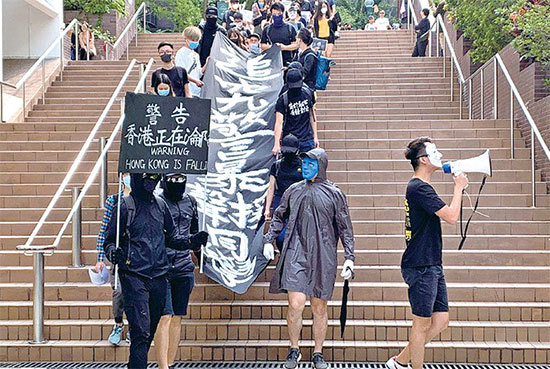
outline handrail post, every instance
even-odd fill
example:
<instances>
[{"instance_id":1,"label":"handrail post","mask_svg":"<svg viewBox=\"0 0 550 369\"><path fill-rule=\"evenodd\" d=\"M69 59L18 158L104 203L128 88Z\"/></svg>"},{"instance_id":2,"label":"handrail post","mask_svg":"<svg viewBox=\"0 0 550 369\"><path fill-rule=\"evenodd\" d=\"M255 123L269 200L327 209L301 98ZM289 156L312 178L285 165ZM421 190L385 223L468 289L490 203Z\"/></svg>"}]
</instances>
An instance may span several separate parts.
<instances>
[{"instance_id":1,"label":"handrail post","mask_svg":"<svg viewBox=\"0 0 550 369\"><path fill-rule=\"evenodd\" d=\"M100 207L105 209L105 201L107 196L108 188L108 152L103 157L100 172L101 170L99 197L100 195ZM107 140L106 137L100 137L99 141L100 143L100 156L105 149Z\"/></svg>"},{"instance_id":2,"label":"handrail post","mask_svg":"<svg viewBox=\"0 0 550 369\"><path fill-rule=\"evenodd\" d=\"M45 91L46 87L45 80L45 63L46 62L42 61L42 103L45 104Z\"/></svg>"},{"instance_id":3,"label":"handrail post","mask_svg":"<svg viewBox=\"0 0 550 369\"><path fill-rule=\"evenodd\" d=\"M141 80L145 72L146 66L145 64L140 64L139 67L139 80ZM146 93L147 89L147 84L145 79L143 85L140 86L140 92L142 93ZM123 113L122 111L121 113Z\"/></svg>"},{"instance_id":4,"label":"handrail post","mask_svg":"<svg viewBox=\"0 0 550 369\"><path fill-rule=\"evenodd\" d=\"M75 23L75 32L74 30L75 36L75 61L77 61L80 59L79 56L79 31L78 33L79 27L79 22Z\"/></svg>"},{"instance_id":5,"label":"handrail post","mask_svg":"<svg viewBox=\"0 0 550 369\"><path fill-rule=\"evenodd\" d=\"M146 21L147 7L145 4L143 11L143 32L145 35L146 31L146 25L147 27Z\"/></svg>"},{"instance_id":6,"label":"handrail post","mask_svg":"<svg viewBox=\"0 0 550 369\"><path fill-rule=\"evenodd\" d=\"M63 76L64 62L63 58L64 60L63 45L64 47L63 37L61 37L60 42L60 66L59 64L60 70L60 81L63 81Z\"/></svg>"},{"instance_id":7,"label":"handrail post","mask_svg":"<svg viewBox=\"0 0 550 369\"><path fill-rule=\"evenodd\" d=\"M480 80L481 87L481 91L480 89L481 97L481 110L480 117L481 119L485 119L485 92L484 94L485 86L485 77L483 73L483 68L481 68L481 73L480 71L481 77L480 75L481 81Z\"/></svg>"},{"instance_id":8,"label":"handrail post","mask_svg":"<svg viewBox=\"0 0 550 369\"><path fill-rule=\"evenodd\" d=\"M431 30L429 30L428 37L428 50L429 48L428 55L429 57L433 57L432 47L433 45L432 38L433 34Z\"/></svg>"},{"instance_id":9,"label":"handrail post","mask_svg":"<svg viewBox=\"0 0 550 369\"><path fill-rule=\"evenodd\" d=\"M446 78L446 43L443 43L443 48L442 46L443 52L443 78ZM452 67L452 64L451 65Z\"/></svg>"},{"instance_id":10,"label":"handrail post","mask_svg":"<svg viewBox=\"0 0 550 369\"><path fill-rule=\"evenodd\" d=\"M43 252L34 252L33 255L34 279L33 286L33 337L32 344L42 344L46 342L44 338L44 258L45 256Z\"/></svg>"},{"instance_id":11,"label":"handrail post","mask_svg":"<svg viewBox=\"0 0 550 369\"><path fill-rule=\"evenodd\" d=\"M535 167L535 141L534 130L532 126L531 129L531 186L532 208L536 207L536 188Z\"/></svg>"},{"instance_id":12,"label":"handrail post","mask_svg":"<svg viewBox=\"0 0 550 369\"><path fill-rule=\"evenodd\" d=\"M91 34L91 33L89 29L87 29L86 38L86 45L87 51L86 49L87 59L85 60L89 61L90 59L89 39Z\"/></svg>"},{"instance_id":13,"label":"handrail post","mask_svg":"<svg viewBox=\"0 0 550 369\"><path fill-rule=\"evenodd\" d=\"M514 159L515 155L514 131L515 126L514 123L514 97L512 89L510 92L510 145L511 143L510 150L510 155L511 159Z\"/></svg>"},{"instance_id":14,"label":"handrail post","mask_svg":"<svg viewBox=\"0 0 550 369\"><path fill-rule=\"evenodd\" d=\"M454 67L452 62L452 60L450 64L451 74L451 78L450 85L451 83L450 96L450 101L453 102L454 98Z\"/></svg>"},{"instance_id":15,"label":"handrail post","mask_svg":"<svg viewBox=\"0 0 550 369\"><path fill-rule=\"evenodd\" d=\"M411 23L410 21L411 27L410 26L411 32L411 43L415 42L414 41L414 36L415 32L413 22L414 19L412 15L413 15L412 13L414 10L414 0L411 0L409 6L411 13L411 19L410 17Z\"/></svg>"},{"instance_id":16,"label":"handrail post","mask_svg":"<svg viewBox=\"0 0 550 369\"><path fill-rule=\"evenodd\" d=\"M23 113L23 121L25 121L26 115L26 81L25 81L22 86L22 95Z\"/></svg>"},{"instance_id":17,"label":"handrail post","mask_svg":"<svg viewBox=\"0 0 550 369\"><path fill-rule=\"evenodd\" d=\"M469 79L468 84L468 114L470 121L472 118L472 79Z\"/></svg>"},{"instance_id":18,"label":"handrail post","mask_svg":"<svg viewBox=\"0 0 550 369\"><path fill-rule=\"evenodd\" d=\"M3 96L3 84L0 84L0 123L4 123L5 122L4 118L4 114L3 109L4 111Z\"/></svg>"},{"instance_id":19,"label":"handrail post","mask_svg":"<svg viewBox=\"0 0 550 369\"><path fill-rule=\"evenodd\" d=\"M72 221L72 266L76 268L82 266L81 261L81 244L82 228L81 203L74 213ZM76 203L80 194L80 187L72 187L72 201L73 205Z\"/></svg>"},{"instance_id":20,"label":"handrail post","mask_svg":"<svg viewBox=\"0 0 550 369\"><path fill-rule=\"evenodd\" d=\"M493 119L498 119L498 63L496 58L494 58L493 82L493 109L494 107L493 115Z\"/></svg>"},{"instance_id":21,"label":"handrail post","mask_svg":"<svg viewBox=\"0 0 550 369\"><path fill-rule=\"evenodd\" d=\"M439 57L440 55L439 48L440 50L440 39L439 35L440 33L440 25L437 17L435 20L436 24L436 56Z\"/></svg>"},{"instance_id":22,"label":"handrail post","mask_svg":"<svg viewBox=\"0 0 550 369\"><path fill-rule=\"evenodd\" d=\"M463 85L462 81L459 81L459 115L460 119L463 119L463 101L462 103L463 97Z\"/></svg>"},{"instance_id":23,"label":"handrail post","mask_svg":"<svg viewBox=\"0 0 550 369\"><path fill-rule=\"evenodd\" d=\"M406 11L407 15L407 27L410 32L411 17L412 18L410 15L410 0L404 0L402 1L407 1L407 7Z\"/></svg>"}]
</instances>

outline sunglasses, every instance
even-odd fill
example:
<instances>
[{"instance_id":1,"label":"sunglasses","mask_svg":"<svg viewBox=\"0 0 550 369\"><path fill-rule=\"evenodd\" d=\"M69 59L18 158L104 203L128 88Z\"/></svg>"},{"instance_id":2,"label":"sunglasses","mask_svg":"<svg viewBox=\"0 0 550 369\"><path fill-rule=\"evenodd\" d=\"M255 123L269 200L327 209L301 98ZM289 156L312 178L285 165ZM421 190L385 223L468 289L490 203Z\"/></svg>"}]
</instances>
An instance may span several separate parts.
<instances>
[{"instance_id":1,"label":"sunglasses","mask_svg":"<svg viewBox=\"0 0 550 369\"><path fill-rule=\"evenodd\" d=\"M152 174L144 173L142 176L143 179L149 179L156 180L154 181L160 180L160 174Z\"/></svg>"},{"instance_id":2,"label":"sunglasses","mask_svg":"<svg viewBox=\"0 0 550 369\"><path fill-rule=\"evenodd\" d=\"M172 176L166 178L166 182L175 183L185 183L187 179L186 176Z\"/></svg>"}]
</instances>

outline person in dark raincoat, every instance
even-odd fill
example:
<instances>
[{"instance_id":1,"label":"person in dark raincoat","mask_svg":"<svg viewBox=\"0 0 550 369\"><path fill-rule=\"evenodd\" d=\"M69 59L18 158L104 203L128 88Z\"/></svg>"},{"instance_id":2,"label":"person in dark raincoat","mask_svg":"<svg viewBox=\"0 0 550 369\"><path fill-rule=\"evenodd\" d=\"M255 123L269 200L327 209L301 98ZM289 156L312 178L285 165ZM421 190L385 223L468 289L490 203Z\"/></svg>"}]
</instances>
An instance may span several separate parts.
<instances>
[{"instance_id":1,"label":"person in dark raincoat","mask_svg":"<svg viewBox=\"0 0 550 369\"><path fill-rule=\"evenodd\" d=\"M174 363L180 340L183 316L187 315L188 302L195 282L194 274L195 266L189 250L181 250L167 249L169 268L167 275L168 284L165 307L161 317L155 339L156 358L160 368L173 368ZM199 223L196 199L190 195L185 193L187 178L184 174L172 174L164 176L161 185L163 191L160 196L167 204L179 234L184 237L195 234L199 232Z\"/></svg>"},{"instance_id":2,"label":"person in dark raincoat","mask_svg":"<svg viewBox=\"0 0 550 369\"><path fill-rule=\"evenodd\" d=\"M207 242L208 235L205 231L189 237L179 235L167 205L162 199L154 195L153 192L160 179L160 174L131 173L132 193L120 202L120 247L116 247L117 224L118 212L116 206L106 230L105 251L111 263L118 265L125 310L128 319L131 337L130 353L128 368L135 369L145 369L147 365L147 355L165 305L167 286L166 275L169 269L166 247L182 250L187 249L198 249Z\"/></svg>"},{"instance_id":3,"label":"person in dark raincoat","mask_svg":"<svg viewBox=\"0 0 550 369\"><path fill-rule=\"evenodd\" d=\"M282 230L287 219L288 223L282 251L270 287L270 293L288 293L289 305L287 320L291 347L285 364L285 368L296 368L301 357L298 341L300 336L302 321L302 315L307 296L311 298L314 321L313 327L315 347L312 359L314 368L321 369L329 367L322 357L322 348L326 334L328 318L327 309L327 301L332 298L337 268L337 242L341 239L345 252L345 261L341 276L348 280L352 276L354 257L354 239L351 220L345 196L339 188L327 179L326 173L328 162L326 152L320 148L316 148L302 155L302 172L305 180L294 184L284 193L279 206L274 213L269 231L264 237L264 256L268 259L273 259L274 249L272 244Z\"/></svg>"}]
</instances>

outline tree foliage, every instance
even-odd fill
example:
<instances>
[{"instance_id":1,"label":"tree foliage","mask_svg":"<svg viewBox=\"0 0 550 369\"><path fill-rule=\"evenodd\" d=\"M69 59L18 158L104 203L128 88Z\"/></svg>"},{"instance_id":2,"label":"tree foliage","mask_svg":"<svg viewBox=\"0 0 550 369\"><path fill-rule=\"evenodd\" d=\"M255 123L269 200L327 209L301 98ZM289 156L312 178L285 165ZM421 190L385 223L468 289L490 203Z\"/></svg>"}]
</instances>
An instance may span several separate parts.
<instances>
[{"instance_id":1,"label":"tree foliage","mask_svg":"<svg viewBox=\"0 0 550 369\"><path fill-rule=\"evenodd\" d=\"M147 6L160 18L165 18L170 20L174 25L173 32L182 32L186 27L198 25L202 18L203 10L203 0L164 0L157 2L147 2ZM136 8L144 1L142 0L136 2Z\"/></svg>"},{"instance_id":2,"label":"tree foliage","mask_svg":"<svg viewBox=\"0 0 550 369\"><path fill-rule=\"evenodd\" d=\"M363 29L368 21L368 16L365 11L364 0L336 0L337 9L340 14L343 23L348 23L358 29ZM373 2L377 5L379 9L384 10L391 23L399 23L399 20L391 12L396 13L397 5L397 0L376 0Z\"/></svg>"},{"instance_id":3,"label":"tree foliage","mask_svg":"<svg viewBox=\"0 0 550 369\"><path fill-rule=\"evenodd\" d=\"M114 11L120 16L126 15L126 7L125 0L64 0L64 10L78 10L85 16L87 21L89 15L98 15L98 20L96 26L100 26L104 15Z\"/></svg>"}]
</instances>

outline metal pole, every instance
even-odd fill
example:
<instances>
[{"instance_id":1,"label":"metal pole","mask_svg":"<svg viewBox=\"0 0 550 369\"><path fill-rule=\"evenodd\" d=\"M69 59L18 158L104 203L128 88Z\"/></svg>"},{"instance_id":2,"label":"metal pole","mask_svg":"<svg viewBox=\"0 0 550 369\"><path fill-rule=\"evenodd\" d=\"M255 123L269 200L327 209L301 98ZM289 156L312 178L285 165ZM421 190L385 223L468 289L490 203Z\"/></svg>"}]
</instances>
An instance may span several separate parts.
<instances>
[{"instance_id":1,"label":"metal pole","mask_svg":"<svg viewBox=\"0 0 550 369\"><path fill-rule=\"evenodd\" d=\"M3 105L3 84L0 84L0 123L4 123L5 121L4 122Z\"/></svg>"},{"instance_id":2,"label":"metal pole","mask_svg":"<svg viewBox=\"0 0 550 369\"><path fill-rule=\"evenodd\" d=\"M145 72L146 66L145 64L141 64L140 71L140 80L141 78ZM147 91L147 82L145 79L142 88L142 93L146 93Z\"/></svg>"},{"instance_id":3,"label":"metal pole","mask_svg":"<svg viewBox=\"0 0 550 369\"><path fill-rule=\"evenodd\" d=\"M535 142L534 131L532 127L531 128L531 175L532 203L532 207L536 207L536 191L535 172Z\"/></svg>"},{"instance_id":4,"label":"metal pole","mask_svg":"<svg viewBox=\"0 0 550 369\"><path fill-rule=\"evenodd\" d=\"M484 94L485 88L485 77L483 72L483 68L481 68L481 83L481 91L480 89L481 97L481 110L480 117L481 119L485 119L485 92Z\"/></svg>"},{"instance_id":5,"label":"metal pole","mask_svg":"<svg viewBox=\"0 0 550 369\"><path fill-rule=\"evenodd\" d=\"M30 343L37 344L45 343L44 336L44 263L44 253L40 252L35 252L33 255L34 272L33 295L33 339Z\"/></svg>"},{"instance_id":6,"label":"metal pole","mask_svg":"<svg viewBox=\"0 0 550 369\"><path fill-rule=\"evenodd\" d=\"M514 159L515 155L514 131L515 126L514 121L514 96L512 91L511 89L510 100L510 150L511 150L510 154L511 159Z\"/></svg>"},{"instance_id":7,"label":"metal pole","mask_svg":"<svg viewBox=\"0 0 550 369\"><path fill-rule=\"evenodd\" d=\"M72 221L72 266L76 268L82 266L81 261L81 238L82 234L81 213L81 203L77 209L74 213ZM72 202L74 206L80 194L80 188L76 187L72 187Z\"/></svg>"},{"instance_id":8,"label":"metal pole","mask_svg":"<svg viewBox=\"0 0 550 369\"><path fill-rule=\"evenodd\" d=\"M25 120L26 114L26 82L24 82L22 86L22 94L23 112L23 121Z\"/></svg>"},{"instance_id":9,"label":"metal pole","mask_svg":"<svg viewBox=\"0 0 550 369\"><path fill-rule=\"evenodd\" d=\"M107 196L108 190L108 155L106 154L103 158L100 170L101 174L100 181L100 194L99 192L100 200L100 207L105 209L105 201ZM105 149L107 141L106 137L100 137L99 141L100 143L100 156Z\"/></svg>"},{"instance_id":10,"label":"metal pole","mask_svg":"<svg viewBox=\"0 0 550 369\"><path fill-rule=\"evenodd\" d=\"M436 56L439 57L440 55L440 26L438 18L435 19L436 23Z\"/></svg>"},{"instance_id":11,"label":"metal pole","mask_svg":"<svg viewBox=\"0 0 550 369\"><path fill-rule=\"evenodd\" d=\"M409 0L405 0L407 1L407 7L406 11L407 15L407 26L410 31L411 16L410 15L410 2Z\"/></svg>"},{"instance_id":12,"label":"metal pole","mask_svg":"<svg viewBox=\"0 0 550 369\"><path fill-rule=\"evenodd\" d=\"M460 119L463 119L463 114L462 112L463 108L462 104L463 96L463 86L462 81L459 81L459 111Z\"/></svg>"},{"instance_id":13,"label":"metal pole","mask_svg":"<svg viewBox=\"0 0 550 369\"><path fill-rule=\"evenodd\" d=\"M450 66L451 72L451 82L450 101L452 102L454 98L454 67L451 60Z\"/></svg>"},{"instance_id":14,"label":"metal pole","mask_svg":"<svg viewBox=\"0 0 550 369\"><path fill-rule=\"evenodd\" d=\"M493 89L493 109L494 107L493 114L493 119L498 119L498 69L497 60L498 59L494 58Z\"/></svg>"},{"instance_id":15,"label":"metal pole","mask_svg":"<svg viewBox=\"0 0 550 369\"><path fill-rule=\"evenodd\" d=\"M42 103L45 104L45 87L46 89L45 82L45 64L43 59L42 64Z\"/></svg>"},{"instance_id":16,"label":"metal pole","mask_svg":"<svg viewBox=\"0 0 550 369\"><path fill-rule=\"evenodd\" d=\"M143 33L146 33L146 26L147 28L146 20L147 8L148 7L144 6L143 13Z\"/></svg>"},{"instance_id":17,"label":"metal pole","mask_svg":"<svg viewBox=\"0 0 550 369\"><path fill-rule=\"evenodd\" d=\"M469 118L467 119L472 119L472 79L469 79L468 84L468 114Z\"/></svg>"},{"instance_id":18,"label":"metal pole","mask_svg":"<svg viewBox=\"0 0 550 369\"><path fill-rule=\"evenodd\" d=\"M60 40L60 81L63 81L63 77L64 59L64 55L63 46L64 48L63 36Z\"/></svg>"},{"instance_id":19,"label":"metal pole","mask_svg":"<svg viewBox=\"0 0 550 369\"><path fill-rule=\"evenodd\" d=\"M446 48L447 46L445 42L443 44L442 50L443 48L443 78L446 78Z\"/></svg>"},{"instance_id":20,"label":"metal pole","mask_svg":"<svg viewBox=\"0 0 550 369\"><path fill-rule=\"evenodd\" d=\"M89 29L87 29L86 34L86 46L87 50L86 51L87 57L87 61L91 60L90 59L90 54L89 43L90 33Z\"/></svg>"},{"instance_id":21,"label":"metal pole","mask_svg":"<svg viewBox=\"0 0 550 369\"><path fill-rule=\"evenodd\" d=\"M411 43L415 42L414 41L414 37L415 33L414 24L413 25L414 20L412 16L412 12L414 11L414 2L415 1L411 0L410 6L411 16Z\"/></svg>"},{"instance_id":22,"label":"metal pole","mask_svg":"<svg viewBox=\"0 0 550 369\"><path fill-rule=\"evenodd\" d=\"M429 57L431 57L433 56L432 51L432 46L433 42L432 41L432 37L433 35L431 29L428 34L428 39Z\"/></svg>"}]
</instances>

